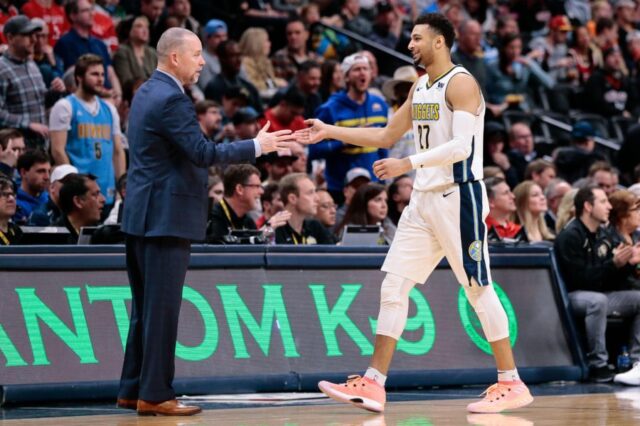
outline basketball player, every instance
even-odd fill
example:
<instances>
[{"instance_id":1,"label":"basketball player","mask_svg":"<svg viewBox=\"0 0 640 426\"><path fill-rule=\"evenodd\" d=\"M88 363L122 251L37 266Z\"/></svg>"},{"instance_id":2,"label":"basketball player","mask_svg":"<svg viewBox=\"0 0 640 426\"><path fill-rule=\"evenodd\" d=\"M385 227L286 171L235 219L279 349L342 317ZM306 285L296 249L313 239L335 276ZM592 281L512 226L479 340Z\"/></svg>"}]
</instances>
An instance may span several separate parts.
<instances>
[{"instance_id":1,"label":"basketball player","mask_svg":"<svg viewBox=\"0 0 640 426\"><path fill-rule=\"evenodd\" d=\"M414 189L409 206L403 211L397 232L382 268L387 274L381 285L381 299L374 353L364 377L351 376L346 383L338 384L322 381L318 384L321 391L337 401L350 403L373 412L383 412L386 399L384 387L389 367L397 342L403 331L408 314L409 294L416 283L424 283L444 255L480 319L486 337L495 355L498 371L498 382L487 389L485 399L467 405L469 411L479 413L495 413L528 405L533 399L524 383L520 380L510 347L507 317L492 285L484 219L488 213L488 202L482 178L483 132L485 104L478 84L466 69L451 63L450 51L455 35L452 24L441 14L428 14L417 18L409 47L416 65L423 65L428 73L414 83L410 97L396 113L386 128L350 128L330 126L316 119L307 120L309 128L297 133L298 140L304 143L314 143L327 138L354 145L388 148L413 126L416 154L405 158L377 160L373 169L380 179L389 179L416 169Z\"/></svg>"}]
</instances>

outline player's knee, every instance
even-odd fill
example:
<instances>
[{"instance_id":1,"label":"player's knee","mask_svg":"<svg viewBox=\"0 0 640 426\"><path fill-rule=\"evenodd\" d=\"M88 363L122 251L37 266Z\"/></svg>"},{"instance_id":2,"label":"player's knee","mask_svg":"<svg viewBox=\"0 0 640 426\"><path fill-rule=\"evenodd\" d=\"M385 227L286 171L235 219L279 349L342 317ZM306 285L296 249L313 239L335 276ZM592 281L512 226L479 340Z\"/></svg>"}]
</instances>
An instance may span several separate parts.
<instances>
[{"instance_id":1,"label":"player's knee","mask_svg":"<svg viewBox=\"0 0 640 426\"><path fill-rule=\"evenodd\" d=\"M478 300L483 293L486 288L474 285L472 286L467 286L463 287L466 295L467 299L473 308L477 311Z\"/></svg>"},{"instance_id":2,"label":"player's knee","mask_svg":"<svg viewBox=\"0 0 640 426\"><path fill-rule=\"evenodd\" d=\"M509 333L508 328L508 319L505 311L497 295L493 285L481 287L465 287L465 291L468 299L478 316L482 325L486 337L489 342L496 341L508 337Z\"/></svg>"},{"instance_id":3,"label":"player's knee","mask_svg":"<svg viewBox=\"0 0 640 426\"><path fill-rule=\"evenodd\" d=\"M408 302L408 295L415 283L402 277L389 273L388 272L382 283L381 290L381 308L392 307L396 308L401 306Z\"/></svg>"},{"instance_id":4,"label":"player's knee","mask_svg":"<svg viewBox=\"0 0 640 426\"><path fill-rule=\"evenodd\" d=\"M487 311L487 310L503 308L492 284L487 286L477 286L465 287L465 292L470 303L476 310Z\"/></svg>"}]
</instances>

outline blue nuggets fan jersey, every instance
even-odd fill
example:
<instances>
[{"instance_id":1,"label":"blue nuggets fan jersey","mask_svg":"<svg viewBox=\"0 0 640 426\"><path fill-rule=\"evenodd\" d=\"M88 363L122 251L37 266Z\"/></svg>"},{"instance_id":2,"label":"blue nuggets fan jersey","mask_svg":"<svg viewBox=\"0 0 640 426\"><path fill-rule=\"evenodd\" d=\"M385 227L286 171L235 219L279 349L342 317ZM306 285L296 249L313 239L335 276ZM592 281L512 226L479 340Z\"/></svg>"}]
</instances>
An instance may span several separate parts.
<instances>
[{"instance_id":1,"label":"blue nuggets fan jersey","mask_svg":"<svg viewBox=\"0 0 640 426\"><path fill-rule=\"evenodd\" d=\"M447 88L452 78L459 73L471 74L463 67L457 65L448 72L430 83L428 75L421 76L413 93L411 114L412 114L415 148L418 153L443 145L453 139L453 111L446 101L446 94ZM483 150L483 134L485 107L483 98L477 112L477 117L472 144L472 151L468 158L450 165L434 167L417 168L414 184L416 190L426 191L455 183L460 183L476 181L483 178L482 162Z\"/></svg>"},{"instance_id":2,"label":"blue nuggets fan jersey","mask_svg":"<svg viewBox=\"0 0 640 426\"><path fill-rule=\"evenodd\" d=\"M71 164L77 167L80 173L89 173L97 176L97 182L106 200L106 204L113 204L115 193L115 175L113 163L113 119L110 108L105 102L98 98L99 108L97 115L93 116L73 94L68 97L72 108L72 118L66 148Z\"/></svg>"}]
</instances>

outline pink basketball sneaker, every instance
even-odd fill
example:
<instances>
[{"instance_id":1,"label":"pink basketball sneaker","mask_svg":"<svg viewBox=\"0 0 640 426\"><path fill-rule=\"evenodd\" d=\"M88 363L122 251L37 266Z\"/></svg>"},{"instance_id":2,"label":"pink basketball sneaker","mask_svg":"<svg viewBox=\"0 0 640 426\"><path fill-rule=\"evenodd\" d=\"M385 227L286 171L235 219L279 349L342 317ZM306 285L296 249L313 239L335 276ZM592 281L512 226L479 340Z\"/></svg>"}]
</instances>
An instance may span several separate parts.
<instances>
[{"instance_id":1,"label":"pink basketball sneaker","mask_svg":"<svg viewBox=\"0 0 640 426\"><path fill-rule=\"evenodd\" d=\"M508 410L524 407L532 402L533 398L525 384L521 381L512 381L510 382L499 382L489 387L483 394L485 397L480 401L472 403L467 406L468 411L474 413L497 413Z\"/></svg>"},{"instance_id":2,"label":"pink basketball sneaker","mask_svg":"<svg viewBox=\"0 0 640 426\"><path fill-rule=\"evenodd\" d=\"M349 376L346 383L336 384L330 382L324 381L319 382L318 386L321 391L331 398L339 402L350 403L360 408L379 413L384 411L384 407L386 400L386 393L384 387L373 380L356 375Z\"/></svg>"}]
</instances>

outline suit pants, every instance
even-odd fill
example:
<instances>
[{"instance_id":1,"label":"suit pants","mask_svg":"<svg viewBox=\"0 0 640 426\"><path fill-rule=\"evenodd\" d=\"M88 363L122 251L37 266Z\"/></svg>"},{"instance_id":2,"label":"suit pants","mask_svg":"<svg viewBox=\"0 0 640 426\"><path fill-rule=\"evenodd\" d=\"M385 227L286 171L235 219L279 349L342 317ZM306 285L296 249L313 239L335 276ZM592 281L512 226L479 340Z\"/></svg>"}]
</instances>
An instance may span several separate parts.
<instances>
[{"instance_id":1,"label":"suit pants","mask_svg":"<svg viewBox=\"0 0 640 426\"><path fill-rule=\"evenodd\" d=\"M131 316L118 397L124 399L141 399L146 401L157 402L173 399L175 395L172 385L175 368L175 353L179 315L182 298L182 292L190 255L190 240L174 237L143 237L127 235L126 244L126 261L132 295Z\"/></svg>"}]
</instances>

